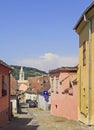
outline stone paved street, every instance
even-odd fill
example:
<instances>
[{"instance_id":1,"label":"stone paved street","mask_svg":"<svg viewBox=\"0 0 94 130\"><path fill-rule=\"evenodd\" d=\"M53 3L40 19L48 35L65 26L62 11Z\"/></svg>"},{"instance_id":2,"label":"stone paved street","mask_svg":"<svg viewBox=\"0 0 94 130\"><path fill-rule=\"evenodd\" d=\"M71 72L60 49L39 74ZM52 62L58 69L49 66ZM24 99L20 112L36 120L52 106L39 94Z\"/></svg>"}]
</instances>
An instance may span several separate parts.
<instances>
[{"instance_id":1,"label":"stone paved street","mask_svg":"<svg viewBox=\"0 0 94 130\"><path fill-rule=\"evenodd\" d=\"M11 119L13 120L8 122L4 125L0 126L0 130L94 130L94 127L93 126L91 127L86 126L83 124L73 121L67 120L63 118L50 115L50 112L49 111L45 111L35 108L30 108L26 107L28 108L22 108L22 113L20 114L15 114L13 119Z\"/></svg>"}]
</instances>

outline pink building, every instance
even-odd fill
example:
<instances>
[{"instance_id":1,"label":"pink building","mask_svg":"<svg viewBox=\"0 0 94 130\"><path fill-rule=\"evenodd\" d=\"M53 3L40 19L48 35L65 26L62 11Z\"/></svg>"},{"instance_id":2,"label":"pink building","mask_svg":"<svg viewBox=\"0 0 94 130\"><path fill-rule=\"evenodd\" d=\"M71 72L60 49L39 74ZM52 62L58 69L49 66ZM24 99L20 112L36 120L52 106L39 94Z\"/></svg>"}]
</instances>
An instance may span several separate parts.
<instances>
[{"instance_id":1,"label":"pink building","mask_svg":"<svg viewBox=\"0 0 94 130\"><path fill-rule=\"evenodd\" d=\"M51 114L54 115L64 117L68 119L77 120L78 120L78 109L77 111L78 103L77 86L77 67L61 67L63 68L54 69L56 70L51 70L49 73L50 77L51 89Z\"/></svg>"}]
</instances>

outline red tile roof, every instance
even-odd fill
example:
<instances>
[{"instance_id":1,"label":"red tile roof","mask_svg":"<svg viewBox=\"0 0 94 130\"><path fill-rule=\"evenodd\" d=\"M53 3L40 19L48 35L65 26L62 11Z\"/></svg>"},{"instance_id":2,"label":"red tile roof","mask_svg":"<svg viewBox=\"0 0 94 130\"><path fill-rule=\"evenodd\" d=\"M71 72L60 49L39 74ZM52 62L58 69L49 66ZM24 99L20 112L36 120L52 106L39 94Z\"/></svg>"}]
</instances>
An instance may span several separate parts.
<instances>
[{"instance_id":1,"label":"red tile roof","mask_svg":"<svg viewBox=\"0 0 94 130\"><path fill-rule=\"evenodd\" d=\"M37 76L35 77L30 77L28 78L29 86L28 90L25 92L32 93L42 92L42 91L47 89L47 91L50 87L49 78L48 76Z\"/></svg>"},{"instance_id":2,"label":"red tile roof","mask_svg":"<svg viewBox=\"0 0 94 130\"><path fill-rule=\"evenodd\" d=\"M58 73L58 76L60 72L77 72L77 66L75 67L63 67L52 70L49 71L49 75L50 74Z\"/></svg>"}]
</instances>

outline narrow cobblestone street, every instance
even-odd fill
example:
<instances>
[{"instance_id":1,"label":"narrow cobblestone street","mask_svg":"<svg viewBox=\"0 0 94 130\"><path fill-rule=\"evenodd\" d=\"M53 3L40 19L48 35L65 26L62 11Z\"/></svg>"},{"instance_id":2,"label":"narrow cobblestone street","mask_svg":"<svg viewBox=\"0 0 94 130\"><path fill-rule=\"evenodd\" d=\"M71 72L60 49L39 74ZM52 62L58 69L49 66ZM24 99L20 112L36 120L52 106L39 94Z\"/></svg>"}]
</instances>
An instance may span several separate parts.
<instances>
[{"instance_id":1,"label":"narrow cobblestone street","mask_svg":"<svg viewBox=\"0 0 94 130\"><path fill-rule=\"evenodd\" d=\"M31 108L25 107L20 110L22 110L21 114L14 114L14 118L12 119L13 120L8 122L4 125L0 126L0 130L94 130L94 127L93 126L89 127L84 125L84 124L77 122L69 120L67 120L63 118L50 115L50 111L44 111L37 108Z\"/></svg>"}]
</instances>

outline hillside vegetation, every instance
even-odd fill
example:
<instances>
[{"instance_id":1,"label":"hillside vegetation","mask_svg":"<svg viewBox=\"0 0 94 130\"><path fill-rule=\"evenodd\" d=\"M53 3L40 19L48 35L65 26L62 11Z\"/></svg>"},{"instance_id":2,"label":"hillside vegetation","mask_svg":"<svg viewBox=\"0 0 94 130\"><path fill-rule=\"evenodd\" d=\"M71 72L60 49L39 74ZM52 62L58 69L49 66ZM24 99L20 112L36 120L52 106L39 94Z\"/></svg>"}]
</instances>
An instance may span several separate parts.
<instances>
[{"instance_id":1,"label":"hillside vegetation","mask_svg":"<svg viewBox=\"0 0 94 130\"><path fill-rule=\"evenodd\" d=\"M40 70L39 70L35 68L27 67L23 67L25 77L25 81L28 77L35 76L41 76L48 73L45 72ZM21 67L22 66L18 66L12 65L11 66L13 69L11 73L12 73L12 74L16 79L17 81L19 78L19 74Z\"/></svg>"}]
</instances>

